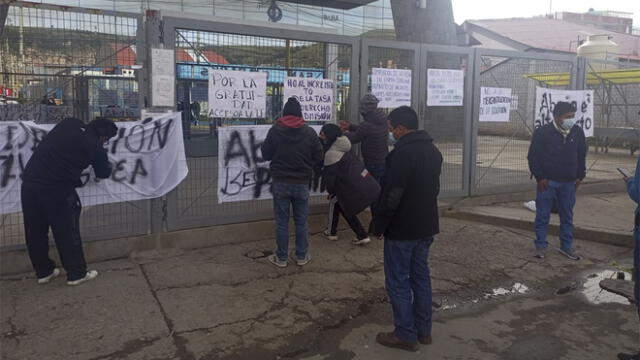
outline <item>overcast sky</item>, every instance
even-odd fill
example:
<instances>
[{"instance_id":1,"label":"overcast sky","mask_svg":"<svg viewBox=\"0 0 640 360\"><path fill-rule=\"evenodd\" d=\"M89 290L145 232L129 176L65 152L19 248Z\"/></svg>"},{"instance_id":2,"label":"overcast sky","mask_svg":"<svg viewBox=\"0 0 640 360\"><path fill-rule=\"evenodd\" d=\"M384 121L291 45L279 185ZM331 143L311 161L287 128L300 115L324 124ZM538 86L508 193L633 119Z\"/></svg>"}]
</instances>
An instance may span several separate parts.
<instances>
[{"instance_id":1,"label":"overcast sky","mask_svg":"<svg viewBox=\"0 0 640 360\"><path fill-rule=\"evenodd\" d=\"M461 25L465 20L480 19L503 18L520 17L528 17L547 14L550 8L550 0L452 0L454 15L456 22ZM597 10L613 10L634 13L634 27L640 27L640 0L551 0L551 7L553 12L569 11L570 12L586 12L590 8Z\"/></svg>"}]
</instances>

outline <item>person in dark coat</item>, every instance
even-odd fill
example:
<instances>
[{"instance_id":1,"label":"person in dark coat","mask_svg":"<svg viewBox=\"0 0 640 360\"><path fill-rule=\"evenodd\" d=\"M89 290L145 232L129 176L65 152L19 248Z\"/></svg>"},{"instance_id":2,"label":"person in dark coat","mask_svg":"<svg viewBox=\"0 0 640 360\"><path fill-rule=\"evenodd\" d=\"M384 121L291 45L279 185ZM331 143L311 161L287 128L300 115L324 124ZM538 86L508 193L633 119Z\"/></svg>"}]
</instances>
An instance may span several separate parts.
<instances>
[{"instance_id":1,"label":"person in dark coat","mask_svg":"<svg viewBox=\"0 0 640 360\"><path fill-rule=\"evenodd\" d=\"M325 234L331 240L337 240L337 234L339 217L341 213L357 236L352 242L355 245L362 245L370 242L368 234L358 219L357 215L375 202L379 196L380 188L377 182L366 169L362 161L351 152L351 144L347 136L342 136L340 128L334 124L327 124L322 127L320 134L325 154L322 175L322 188L327 190L331 199L329 215L329 228Z\"/></svg>"},{"instance_id":2,"label":"person in dark coat","mask_svg":"<svg viewBox=\"0 0 640 360\"><path fill-rule=\"evenodd\" d=\"M286 267L288 263L288 249L289 237L288 228L290 213L292 207L296 231L296 262L300 267L311 261L308 253L309 241L308 221L309 199L309 184L313 179L313 171L319 172L322 165L323 158L322 147L317 134L312 128L305 124L303 117L300 103L293 97L286 102L283 111L283 115L269 131L261 149L264 161L271 161L270 168L273 181L272 189L274 212L276 223L276 238L277 248L276 253L268 257L268 261L279 267Z\"/></svg>"},{"instance_id":3,"label":"person in dark coat","mask_svg":"<svg viewBox=\"0 0 640 360\"><path fill-rule=\"evenodd\" d=\"M378 333L376 340L382 345L416 352L419 343L431 344L432 312L432 292L428 261L429 250L435 235L439 233L438 198L440 187L440 177L443 158L430 135L426 131L418 130L418 118L416 113L411 107L403 106L392 111L389 116L390 128L394 138L398 140L393 150L387 156L385 174L381 195L373 214L372 230L374 235L384 235L384 260L385 284L393 310L395 331L387 333Z\"/></svg>"},{"instance_id":4,"label":"person in dark coat","mask_svg":"<svg viewBox=\"0 0 640 360\"><path fill-rule=\"evenodd\" d=\"M634 280L634 293L636 309L640 320L640 159L639 157L635 172L635 176L631 177L625 178L627 185L627 190L629 197L637 204L634 215L634 226L633 239L635 244L634 249L633 274L632 277ZM640 360L640 350L635 354L619 353L617 357L621 360Z\"/></svg>"},{"instance_id":5,"label":"person in dark coat","mask_svg":"<svg viewBox=\"0 0 640 360\"><path fill-rule=\"evenodd\" d=\"M361 99L360 106L360 112L363 118L363 122L358 125L342 122L340 125L345 134L353 144L361 143L361 148L363 160L366 168L380 184L384 176L385 166L385 159L388 153L388 142L389 136L387 118L384 112L378 108L379 100L372 94L367 94Z\"/></svg>"},{"instance_id":6,"label":"person in dark coat","mask_svg":"<svg viewBox=\"0 0 640 360\"><path fill-rule=\"evenodd\" d=\"M575 107L567 102L558 102L553 109L554 121L537 129L533 135L528 154L528 161L530 170L537 182L535 231L536 235L535 244L535 256L543 259L548 245L547 238L548 226L553 205L555 201L560 219L560 238L561 244L560 253L570 259L575 260L580 260L573 246L573 210L576 200L576 191L586 174L586 162L587 146L583 129L579 126L575 126Z\"/></svg>"},{"instance_id":7,"label":"person in dark coat","mask_svg":"<svg viewBox=\"0 0 640 360\"><path fill-rule=\"evenodd\" d=\"M75 188L82 186L80 175L88 166L92 166L96 178L105 179L111 175L112 169L103 146L106 141L117 134L117 127L110 119L98 118L87 124L76 118L66 118L51 130L34 151L25 168L22 179L21 196L26 242L29 256L38 279L38 284L45 284L59 275L60 271L49 257L49 246L48 233L51 228L62 264L67 274L67 285L77 285L96 277L98 273L94 270L87 271L80 234L79 221L81 210L81 203Z\"/></svg>"}]
</instances>

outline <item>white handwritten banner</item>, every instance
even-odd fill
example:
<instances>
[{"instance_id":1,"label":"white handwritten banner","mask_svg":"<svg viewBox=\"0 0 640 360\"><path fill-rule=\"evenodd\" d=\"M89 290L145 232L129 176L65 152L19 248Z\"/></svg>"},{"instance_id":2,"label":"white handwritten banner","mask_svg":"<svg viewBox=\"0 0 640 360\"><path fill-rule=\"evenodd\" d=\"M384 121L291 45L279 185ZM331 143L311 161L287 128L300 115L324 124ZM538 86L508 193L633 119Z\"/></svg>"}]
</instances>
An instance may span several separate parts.
<instances>
[{"instance_id":1,"label":"white handwritten banner","mask_svg":"<svg viewBox=\"0 0 640 360\"><path fill-rule=\"evenodd\" d=\"M119 129L117 134L106 146L113 169L111 177L103 180L97 179L90 168L81 174L82 187L77 189L83 206L90 206L109 203L131 201L155 198L164 195L174 188L186 177L188 172L184 150L181 117L180 113L169 113L139 121L117 123ZM34 150L54 125L38 125L33 122L2 122L0 126L0 213L12 213L21 211L20 191L21 183L21 175Z\"/></svg>"},{"instance_id":2,"label":"white handwritten banner","mask_svg":"<svg viewBox=\"0 0 640 360\"><path fill-rule=\"evenodd\" d=\"M63 120L64 118L73 116L73 108L69 106L61 106L37 104L6 104L1 106L0 107L0 122L9 121L33 121L39 124L52 123L57 123Z\"/></svg>"},{"instance_id":3,"label":"white handwritten banner","mask_svg":"<svg viewBox=\"0 0 640 360\"><path fill-rule=\"evenodd\" d=\"M434 69L428 69L428 76L427 81L428 85L427 94L427 106L463 106L464 88L464 70Z\"/></svg>"},{"instance_id":4,"label":"white handwritten banner","mask_svg":"<svg viewBox=\"0 0 640 360\"><path fill-rule=\"evenodd\" d=\"M562 90L536 87L536 98L535 109L534 128L536 129L553 121L553 110L557 102L569 102L575 107L576 111L575 120L576 118L576 126L582 127L586 137L594 137L594 104L593 100L594 94L593 90Z\"/></svg>"},{"instance_id":5,"label":"white handwritten banner","mask_svg":"<svg viewBox=\"0 0 640 360\"><path fill-rule=\"evenodd\" d=\"M209 116L216 118L264 118L266 111L266 98L267 76L267 72L253 72L209 69L209 86L208 90Z\"/></svg>"},{"instance_id":6,"label":"white handwritten banner","mask_svg":"<svg viewBox=\"0 0 640 360\"><path fill-rule=\"evenodd\" d=\"M175 58L173 50L165 49L151 49L151 59L152 77L151 81L152 85L152 102L153 106L172 107L175 105Z\"/></svg>"},{"instance_id":7,"label":"white handwritten banner","mask_svg":"<svg viewBox=\"0 0 640 360\"><path fill-rule=\"evenodd\" d=\"M284 84L284 102L291 97L295 97L301 104L303 117L306 121L322 121L329 122L332 118L334 91L335 86L333 80L323 79L316 79L293 77L286 77Z\"/></svg>"},{"instance_id":8,"label":"white handwritten banner","mask_svg":"<svg viewBox=\"0 0 640 360\"><path fill-rule=\"evenodd\" d=\"M371 78L371 91L380 101L378 105L379 108L394 108L402 106L411 106L412 84L412 70L396 69L373 68Z\"/></svg>"},{"instance_id":9,"label":"white handwritten banner","mask_svg":"<svg viewBox=\"0 0 640 360\"><path fill-rule=\"evenodd\" d=\"M271 188L272 180L269 167L270 162L262 160L261 147L272 125L241 125L237 126L222 127L218 129L219 138L218 147L218 203L241 201L272 199ZM321 195L317 191L311 182L312 195ZM316 132L320 131L321 126L312 126Z\"/></svg>"},{"instance_id":10,"label":"white handwritten banner","mask_svg":"<svg viewBox=\"0 0 640 360\"><path fill-rule=\"evenodd\" d=\"M481 87L481 94L479 120L481 122L509 122L512 97L512 90L508 88Z\"/></svg>"}]
</instances>

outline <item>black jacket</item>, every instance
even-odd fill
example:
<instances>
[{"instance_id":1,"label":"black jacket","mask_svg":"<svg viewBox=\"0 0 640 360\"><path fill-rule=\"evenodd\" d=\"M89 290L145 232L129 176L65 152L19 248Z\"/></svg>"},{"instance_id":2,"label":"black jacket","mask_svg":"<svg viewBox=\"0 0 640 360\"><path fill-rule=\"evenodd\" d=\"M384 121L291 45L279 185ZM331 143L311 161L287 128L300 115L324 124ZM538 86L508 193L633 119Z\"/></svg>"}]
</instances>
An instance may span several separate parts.
<instances>
[{"instance_id":1,"label":"black jacket","mask_svg":"<svg viewBox=\"0 0 640 360\"><path fill-rule=\"evenodd\" d=\"M43 139L36 148L27 164L23 174L23 182L45 186L70 188L83 186L80 179L81 173L90 165L92 166L96 177L102 179L107 178L111 175L112 169L107 157L107 152L100 143L96 134L81 121L74 118L67 118L54 127Z\"/></svg>"},{"instance_id":2,"label":"black jacket","mask_svg":"<svg viewBox=\"0 0 640 360\"><path fill-rule=\"evenodd\" d=\"M386 238L393 240L414 240L423 239L439 233L438 197L440 186L440 177L443 158L429 134L424 131L415 131L404 136L399 140L394 149L387 157L385 175L381 197L375 209L372 230L377 235L384 234Z\"/></svg>"},{"instance_id":3,"label":"black jacket","mask_svg":"<svg viewBox=\"0 0 640 360\"><path fill-rule=\"evenodd\" d=\"M313 171L320 171L322 164L323 156L322 147L317 134L312 128L305 124L302 119L288 116L281 119L270 129L264 142L261 147L263 160L271 161L270 166L271 174L275 182L302 184L309 183L313 178Z\"/></svg>"},{"instance_id":4,"label":"black jacket","mask_svg":"<svg viewBox=\"0 0 640 360\"><path fill-rule=\"evenodd\" d=\"M387 118L384 112L380 108L363 115L364 121L361 125L351 125L349 129L351 131L347 135L352 144L361 143L362 156L365 164L367 165L384 164L388 151L388 137L389 132Z\"/></svg>"},{"instance_id":5,"label":"black jacket","mask_svg":"<svg viewBox=\"0 0 640 360\"><path fill-rule=\"evenodd\" d=\"M530 171L537 180L547 179L559 182L573 182L578 179L583 180L586 174L586 161L587 147L584 132L580 126L574 126L565 138L555 127L552 122L536 130L529 148L528 159Z\"/></svg>"},{"instance_id":6,"label":"black jacket","mask_svg":"<svg viewBox=\"0 0 640 360\"><path fill-rule=\"evenodd\" d=\"M349 141L346 137L339 137L334 143L325 155L325 165L322 172L322 190L326 189L329 194L336 196L341 209L347 218L355 216L377 201L380 193L380 188L376 180L369 174L361 160L351 152L351 145Z\"/></svg>"}]
</instances>

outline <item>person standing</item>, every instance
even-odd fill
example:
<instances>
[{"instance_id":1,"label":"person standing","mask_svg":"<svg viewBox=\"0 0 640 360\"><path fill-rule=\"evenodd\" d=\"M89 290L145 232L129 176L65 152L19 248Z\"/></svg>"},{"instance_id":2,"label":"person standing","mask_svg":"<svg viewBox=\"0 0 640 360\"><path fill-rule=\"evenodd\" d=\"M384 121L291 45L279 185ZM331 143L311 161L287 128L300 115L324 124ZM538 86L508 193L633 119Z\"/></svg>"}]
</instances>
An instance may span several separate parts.
<instances>
[{"instance_id":1,"label":"person standing","mask_svg":"<svg viewBox=\"0 0 640 360\"><path fill-rule=\"evenodd\" d=\"M411 107L403 106L392 111L389 116L390 129L397 142L387 158L381 195L373 215L372 230L376 236L384 235L384 261L385 283L392 307L395 327L393 332L377 334L376 341L384 346L416 351L419 343L431 344L432 312L432 291L428 261L429 249L439 231L438 197L440 188L440 176L443 159L431 136L426 131L418 130L418 118L416 113Z\"/></svg>"},{"instance_id":2,"label":"person standing","mask_svg":"<svg viewBox=\"0 0 640 360\"><path fill-rule=\"evenodd\" d=\"M547 237L550 214L555 199L560 220L560 238L561 244L560 253L570 259L575 260L580 260L573 246L573 210L576 200L576 191L586 174L586 162L587 146L583 129L579 126L575 126L575 107L567 102L558 102L553 109L554 121L537 129L534 134L528 153L529 168L537 183L535 231L536 235L535 244L535 257L544 258L548 244Z\"/></svg>"},{"instance_id":3,"label":"person standing","mask_svg":"<svg viewBox=\"0 0 640 360\"><path fill-rule=\"evenodd\" d=\"M634 291L635 303L639 318L640 320L640 160L639 158L635 172L635 176L631 177L625 179L629 196L638 206L636 207L634 219L634 231L633 235L634 243L634 247L633 278L635 282ZM618 354L619 360L640 360L640 351L636 354L630 354L622 353Z\"/></svg>"},{"instance_id":4,"label":"person standing","mask_svg":"<svg viewBox=\"0 0 640 360\"><path fill-rule=\"evenodd\" d=\"M324 165L322 172L322 189L326 189L330 196L329 225L327 237L331 240L337 240L338 222L341 213L357 237L351 242L355 245L363 245L369 243L370 239L367 232L362 225L357 215L375 202L379 196L380 190L378 183L365 168L361 160L351 152L351 144L346 136L342 136L341 129L336 124L327 124L322 127L320 134L321 141L325 152Z\"/></svg>"},{"instance_id":5,"label":"person standing","mask_svg":"<svg viewBox=\"0 0 640 360\"><path fill-rule=\"evenodd\" d=\"M276 253L268 257L268 261L278 267L286 267L288 263L288 248L289 238L288 227L291 207L292 208L295 225L296 248L295 253L297 265L302 266L307 264L311 259L308 252L309 242L308 222L309 198L309 184L313 177L313 171L320 171L323 159L322 147L318 136L314 130L306 124L302 116L301 105L294 97L288 99L283 110L283 115L269 131L265 140L261 147L262 156L265 161L271 161L270 168L273 181L272 189L274 213L276 224L276 238L277 248Z\"/></svg>"},{"instance_id":6,"label":"person standing","mask_svg":"<svg viewBox=\"0 0 640 360\"><path fill-rule=\"evenodd\" d=\"M360 106L360 112L363 118L363 123L356 125L345 122L340 123L341 128L352 144L356 144L361 143L361 148L363 160L366 168L380 184L384 176L385 166L385 159L388 153L388 142L389 136L387 118L384 112L378 108L379 100L372 94L367 94L361 99Z\"/></svg>"},{"instance_id":7,"label":"person standing","mask_svg":"<svg viewBox=\"0 0 640 360\"><path fill-rule=\"evenodd\" d=\"M48 232L51 228L62 265L66 272L68 285L77 285L95 278L98 274L96 270L87 271L80 234L79 221L81 210L81 203L75 188L82 186L80 174L91 165L97 179L105 179L111 175L112 169L103 145L117 133L117 127L110 119L98 118L87 124L76 118L66 118L54 127L43 139L33 153L27 164L22 177L21 196L26 242L29 256L37 277L37 284L46 284L59 275L60 271L48 256L49 250Z\"/></svg>"}]
</instances>

